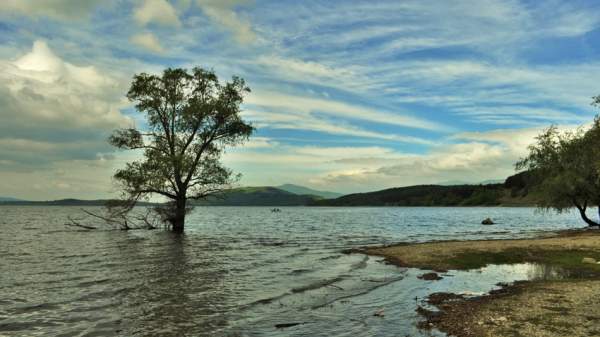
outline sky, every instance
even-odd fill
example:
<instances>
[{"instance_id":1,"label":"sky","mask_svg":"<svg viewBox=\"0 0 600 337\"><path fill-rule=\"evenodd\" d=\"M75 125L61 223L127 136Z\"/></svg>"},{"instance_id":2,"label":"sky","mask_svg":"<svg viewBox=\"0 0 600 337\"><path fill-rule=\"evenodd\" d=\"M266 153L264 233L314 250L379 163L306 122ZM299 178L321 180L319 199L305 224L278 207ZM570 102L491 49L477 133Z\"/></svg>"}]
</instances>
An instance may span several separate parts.
<instances>
[{"instance_id":1,"label":"sky","mask_svg":"<svg viewBox=\"0 0 600 337\"><path fill-rule=\"evenodd\" d=\"M113 129L141 124L144 119L124 97L134 73L159 73L167 67L202 67L216 71L222 81L237 75L244 78L252 90L244 101L242 116L256 127L256 132L246 145L228 150L223 158L225 164L243 176L238 184L248 186L294 184L346 193L418 184L499 180L514 173L514 163L525 154L537 133L552 124L569 129L590 122L598 111L589 103L600 91L600 2L594 1L433 0L369 1L121 0L5 0L0 2L0 195L35 200L72 197L90 199L116 196L111 174L140 153L117 151L105 142Z\"/></svg>"}]
</instances>

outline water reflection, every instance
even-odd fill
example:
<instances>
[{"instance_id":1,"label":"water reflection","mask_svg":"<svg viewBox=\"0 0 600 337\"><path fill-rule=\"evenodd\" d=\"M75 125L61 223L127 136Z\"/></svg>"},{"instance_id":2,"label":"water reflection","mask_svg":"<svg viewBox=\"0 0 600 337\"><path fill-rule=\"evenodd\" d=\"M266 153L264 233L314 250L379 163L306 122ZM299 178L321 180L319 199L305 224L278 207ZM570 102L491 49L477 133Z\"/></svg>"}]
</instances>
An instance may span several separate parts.
<instances>
[{"instance_id":1,"label":"water reflection","mask_svg":"<svg viewBox=\"0 0 600 337\"><path fill-rule=\"evenodd\" d=\"M559 266L546 264L529 263L528 266L529 269L528 274L528 280L561 280L576 277L577 273L571 270L566 269Z\"/></svg>"},{"instance_id":2,"label":"water reflection","mask_svg":"<svg viewBox=\"0 0 600 337\"><path fill-rule=\"evenodd\" d=\"M513 281L520 281L524 280L533 281L544 281L561 280L569 278L573 278L584 277L579 271L566 268L556 265L537 263L518 263L516 264L506 264L496 265L492 264L487 266L467 273L473 273L473 277L481 277L481 274L492 277L507 278Z\"/></svg>"},{"instance_id":3,"label":"water reflection","mask_svg":"<svg viewBox=\"0 0 600 337\"><path fill-rule=\"evenodd\" d=\"M134 281L135 287L122 295L127 309L123 314L131 322L128 331L133 334L160 336L181 336L185 335L202 336L210 336L228 326L227 308L232 306L227 282L225 282L227 272L222 261L215 258L211 248L203 247L202 242L188 236L161 232L142 239L134 236L123 245L120 245L120 260L112 271L124 273L118 278Z\"/></svg>"}]
</instances>

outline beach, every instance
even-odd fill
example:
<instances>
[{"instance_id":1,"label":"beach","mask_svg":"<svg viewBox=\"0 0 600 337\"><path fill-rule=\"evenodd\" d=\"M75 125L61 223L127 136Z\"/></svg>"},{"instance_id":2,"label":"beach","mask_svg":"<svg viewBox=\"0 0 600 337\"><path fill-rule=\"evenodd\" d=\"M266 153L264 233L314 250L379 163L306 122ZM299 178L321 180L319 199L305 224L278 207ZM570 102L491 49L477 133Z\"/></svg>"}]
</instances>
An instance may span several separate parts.
<instances>
[{"instance_id":1,"label":"beach","mask_svg":"<svg viewBox=\"0 0 600 337\"><path fill-rule=\"evenodd\" d=\"M568 230L527 239L480 240L464 241L443 241L392 245L365 249L364 253L384 257L388 262L401 267L419 268L443 273L454 270L472 270L488 265L517 264L534 264L540 266L542 276L534 280L504 284L501 288L481 296L468 296L439 292L429 296L426 303L438 310L420 307L416 310L425 318L419 325L422 329L437 329L450 335L462 337L471 336L590 336L600 334L600 316L597 312L600 302L600 264L594 262L600 259L600 230Z\"/></svg>"}]
</instances>

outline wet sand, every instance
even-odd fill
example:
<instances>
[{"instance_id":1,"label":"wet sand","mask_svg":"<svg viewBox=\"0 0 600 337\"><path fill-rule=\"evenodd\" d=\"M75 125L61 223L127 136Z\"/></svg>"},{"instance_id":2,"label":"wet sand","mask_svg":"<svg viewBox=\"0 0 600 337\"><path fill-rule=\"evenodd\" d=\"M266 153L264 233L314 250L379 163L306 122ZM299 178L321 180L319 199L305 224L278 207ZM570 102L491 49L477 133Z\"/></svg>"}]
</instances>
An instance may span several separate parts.
<instances>
[{"instance_id":1,"label":"wet sand","mask_svg":"<svg viewBox=\"0 0 600 337\"><path fill-rule=\"evenodd\" d=\"M561 280L544 280L519 282L483 296L467 298L452 294L432 294L428 301L440 311L432 311L422 308L418 310L426 320L419 325L424 328L436 328L453 336L545 336L591 336L600 335L600 264L584 263L583 258L600 259L600 230L582 230L556 233L548 237L529 239L461 241L444 241L413 244L406 244L364 249L365 253L384 257L388 262L401 266L441 271L455 269L469 270L491 264L504 264L528 262L560 267L565 270L565 278Z\"/></svg>"}]
</instances>

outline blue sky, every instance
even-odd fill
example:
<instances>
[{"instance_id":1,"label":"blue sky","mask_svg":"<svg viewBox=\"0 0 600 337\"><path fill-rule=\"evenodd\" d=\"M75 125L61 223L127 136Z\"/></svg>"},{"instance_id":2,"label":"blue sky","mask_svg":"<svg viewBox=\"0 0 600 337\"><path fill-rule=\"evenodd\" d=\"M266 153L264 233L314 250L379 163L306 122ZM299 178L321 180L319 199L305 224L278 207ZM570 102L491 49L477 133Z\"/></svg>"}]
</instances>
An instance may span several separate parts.
<instances>
[{"instance_id":1,"label":"blue sky","mask_svg":"<svg viewBox=\"0 0 600 337\"><path fill-rule=\"evenodd\" d=\"M134 73L159 72L164 68L201 66L214 69L223 80L235 75L245 78L253 92L246 98L243 115L257 127L257 133L246 146L229 150L222 160L242 175L241 185L275 185L289 182L342 192L369 191L387 187L453 181L475 182L506 177L514 172L513 165L540 130L553 123L567 129L589 122L597 112L589 103L600 90L594 86L600 74L600 3L592 1L376 1L244 1L232 0L46 1L26 0L0 2L0 105L0 194L32 199L48 199L71 196L91 199L115 194L109 178L114 169L135 158L135 153L116 152L104 142L111 129L143 122L123 96Z\"/></svg>"}]
</instances>

